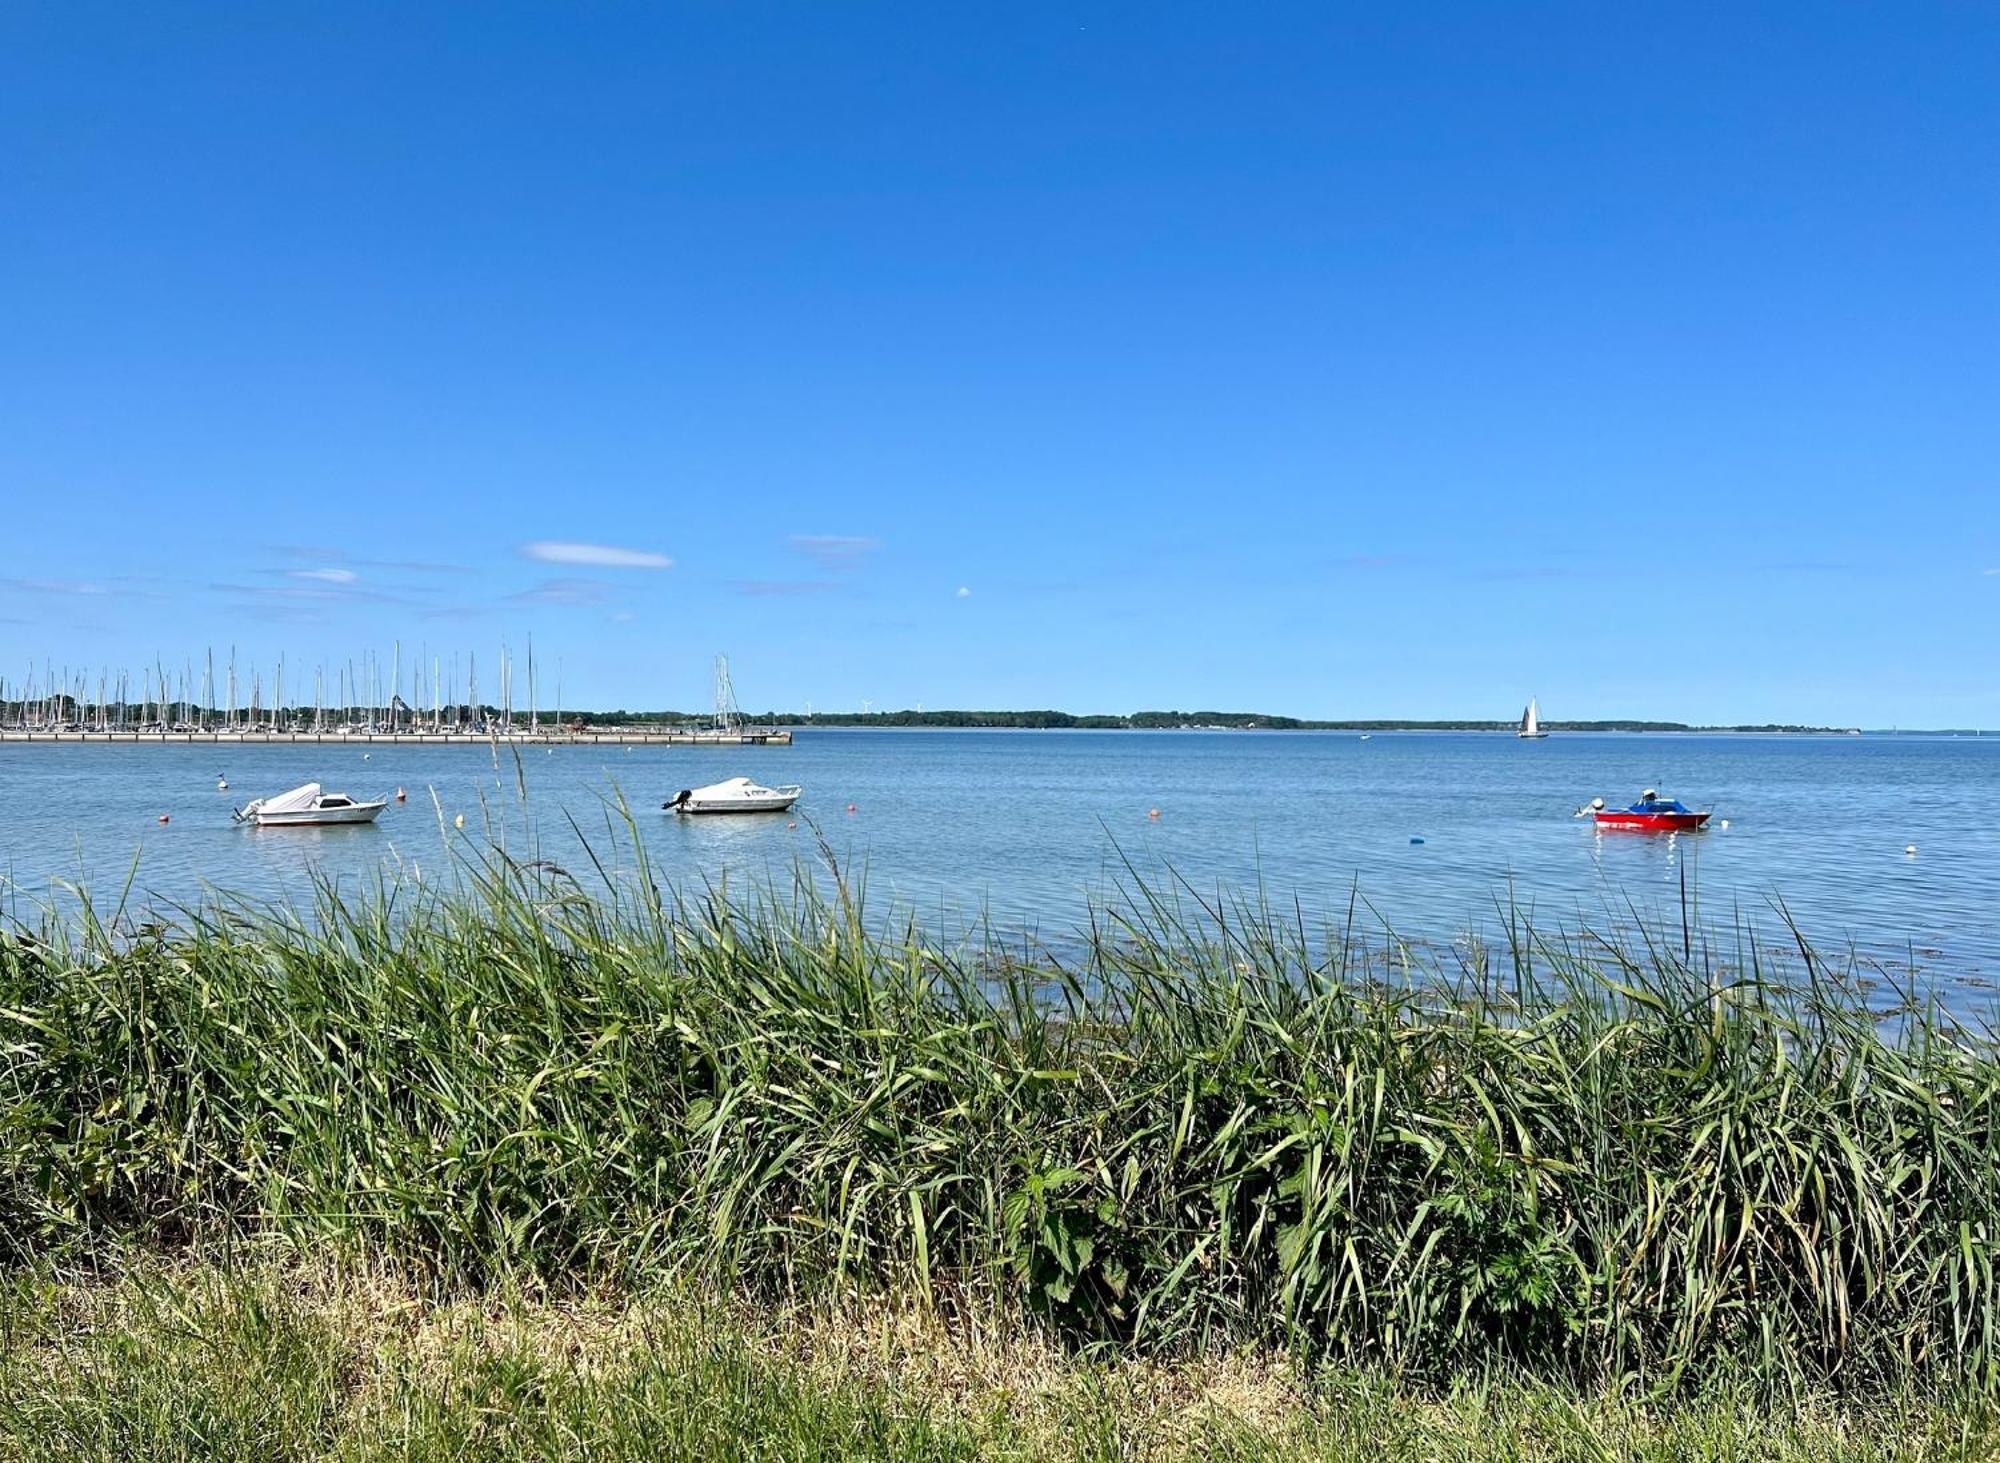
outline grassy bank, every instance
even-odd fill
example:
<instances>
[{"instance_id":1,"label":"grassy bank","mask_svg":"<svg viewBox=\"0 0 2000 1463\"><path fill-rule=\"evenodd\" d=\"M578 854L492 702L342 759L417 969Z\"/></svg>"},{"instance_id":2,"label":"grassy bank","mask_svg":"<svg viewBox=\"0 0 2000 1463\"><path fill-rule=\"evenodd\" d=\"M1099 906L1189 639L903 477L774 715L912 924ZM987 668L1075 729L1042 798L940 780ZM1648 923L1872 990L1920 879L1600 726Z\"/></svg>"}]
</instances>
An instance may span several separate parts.
<instances>
[{"instance_id":1,"label":"grassy bank","mask_svg":"<svg viewBox=\"0 0 2000 1463\"><path fill-rule=\"evenodd\" d=\"M945 1325L934 1309L829 1304L773 1309L721 1304L688 1291L562 1304L489 1294L447 1301L385 1273L147 1265L91 1284L15 1281L0 1302L0 1459L63 1460L153 1458L492 1460L814 1459L1024 1459L1457 1460L1754 1459L1769 1463L1984 1459L2000 1444L1991 1407L1898 1402L1866 1408L1807 1398L1776 1412L1751 1389L1715 1389L1657 1408L1612 1392L1580 1392L1515 1375L1478 1375L1435 1390L1398 1386L1375 1374L1303 1367L1281 1354L1224 1351L1177 1361L1080 1357L997 1316Z\"/></svg>"},{"instance_id":2,"label":"grassy bank","mask_svg":"<svg viewBox=\"0 0 2000 1463\"><path fill-rule=\"evenodd\" d=\"M1692 1396L1716 1384L1853 1402L1992 1390L2000 1358L1991 1243L2000 1229L2000 1057L1987 1037L1916 1001L1885 1018L1815 958L1794 952L1781 985L1754 947L1518 937L1495 957L1424 971L1392 944L1370 958L1264 907L1145 896L1097 921L1065 963L1038 951L937 950L914 932L898 939L810 881L745 903L582 889L561 871L493 862L475 899L390 890L286 918L218 905L142 928L86 915L0 936L0 1250L12 1267L86 1267L108 1253L330 1253L416 1275L440 1293L641 1296L665 1281L771 1305L888 1295L944 1318L1000 1312L1091 1355L1174 1361L1247 1347L1435 1388L1503 1369L1589 1396Z\"/></svg>"}]
</instances>

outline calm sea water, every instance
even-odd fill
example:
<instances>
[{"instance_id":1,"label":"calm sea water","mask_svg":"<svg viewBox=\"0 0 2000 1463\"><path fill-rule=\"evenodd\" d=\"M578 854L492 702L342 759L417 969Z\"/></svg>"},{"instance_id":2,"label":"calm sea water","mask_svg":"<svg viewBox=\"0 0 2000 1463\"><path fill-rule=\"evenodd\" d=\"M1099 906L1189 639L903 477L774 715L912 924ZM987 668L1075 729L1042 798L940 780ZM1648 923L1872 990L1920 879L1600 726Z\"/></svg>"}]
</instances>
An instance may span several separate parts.
<instances>
[{"instance_id":1,"label":"calm sea water","mask_svg":"<svg viewBox=\"0 0 2000 1463\"><path fill-rule=\"evenodd\" d=\"M1496 735L1247 733L804 731L791 748L526 749L527 800L519 798L513 760L479 747L214 747L0 745L0 899L20 909L70 880L113 895L136 863L137 888L180 901L209 888L266 897L300 893L314 870L357 884L387 864L432 875L448 868L445 839L491 833L516 853L587 868L569 813L607 853L606 811L621 789L636 810L663 883L788 875L811 835L785 818L681 819L657 811L675 790L739 774L806 785L802 808L866 882L872 904L896 903L953 933L984 912L1000 930L1059 938L1076 927L1089 900L1115 894L1129 862L1150 881L1170 867L1198 892L1264 886L1274 898L1338 919L1358 897L1364 923L1438 945L1498 931L1509 899L1546 926L1622 925L1633 912L1677 926L1683 872L1709 926L1745 921L1775 938L1780 899L1816 941L1980 986L2000 972L2000 738L1559 735L1537 743ZM409 790L372 828L256 831L232 824L230 806L313 778L360 797ZM1715 810L1730 825L1687 837L1598 832L1571 812L1594 795L1623 803L1647 785Z\"/></svg>"}]
</instances>

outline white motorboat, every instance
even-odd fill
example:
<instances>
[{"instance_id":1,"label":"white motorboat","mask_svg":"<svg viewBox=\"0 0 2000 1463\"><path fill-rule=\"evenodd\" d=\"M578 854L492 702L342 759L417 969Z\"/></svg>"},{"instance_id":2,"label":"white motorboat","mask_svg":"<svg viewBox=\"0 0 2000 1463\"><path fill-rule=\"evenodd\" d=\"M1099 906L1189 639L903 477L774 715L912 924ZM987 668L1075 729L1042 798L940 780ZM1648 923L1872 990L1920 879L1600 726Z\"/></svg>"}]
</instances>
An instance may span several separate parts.
<instances>
[{"instance_id":1,"label":"white motorboat","mask_svg":"<svg viewBox=\"0 0 2000 1463\"><path fill-rule=\"evenodd\" d=\"M719 783L699 788L681 790L674 798L663 804L663 809L688 814L780 812L789 810L801 795L802 787L798 785L771 787L760 785L745 777L736 777Z\"/></svg>"},{"instance_id":2,"label":"white motorboat","mask_svg":"<svg viewBox=\"0 0 2000 1463\"><path fill-rule=\"evenodd\" d=\"M387 800L357 801L342 793L325 793L318 782L309 783L278 796L254 800L235 813L237 820L263 826L313 826L372 823L387 804Z\"/></svg>"}]
</instances>

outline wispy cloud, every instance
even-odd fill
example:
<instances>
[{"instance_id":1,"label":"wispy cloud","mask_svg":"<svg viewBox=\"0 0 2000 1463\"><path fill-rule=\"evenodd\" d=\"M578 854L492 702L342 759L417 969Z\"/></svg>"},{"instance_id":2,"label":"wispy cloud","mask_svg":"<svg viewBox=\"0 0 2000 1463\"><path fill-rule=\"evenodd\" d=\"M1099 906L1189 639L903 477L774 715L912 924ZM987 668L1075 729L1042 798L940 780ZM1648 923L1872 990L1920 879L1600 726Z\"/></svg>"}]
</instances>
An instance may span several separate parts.
<instances>
[{"instance_id":1,"label":"wispy cloud","mask_svg":"<svg viewBox=\"0 0 2000 1463\"><path fill-rule=\"evenodd\" d=\"M1557 565L1514 565L1482 569L1468 576L1473 580L1488 581L1559 580L1587 577L1582 571L1571 566Z\"/></svg>"},{"instance_id":2,"label":"wispy cloud","mask_svg":"<svg viewBox=\"0 0 2000 1463\"><path fill-rule=\"evenodd\" d=\"M750 596L808 596L840 591L844 587L831 581L806 580L730 580L731 588L737 593Z\"/></svg>"},{"instance_id":3,"label":"wispy cloud","mask_svg":"<svg viewBox=\"0 0 2000 1463\"><path fill-rule=\"evenodd\" d=\"M882 547L880 540L869 536L816 534L796 535L789 536L788 543L792 548L825 568L838 571L856 568L867 557Z\"/></svg>"},{"instance_id":4,"label":"wispy cloud","mask_svg":"<svg viewBox=\"0 0 2000 1463\"><path fill-rule=\"evenodd\" d=\"M351 569L332 567L320 567L284 571L289 578L343 585L355 583L360 576Z\"/></svg>"},{"instance_id":5,"label":"wispy cloud","mask_svg":"<svg viewBox=\"0 0 2000 1463\"><path fill-rule=\"evenodd\" d=\"M104 586L93 582L50 580L30 578L0 578L0 589L9 589L27 593L96 596L109 593Z\"/></svg>"},{"instance_id":6,"label":"wispy cloud","mask_svg":"<svg viewBox=\"0 0 2000 1463\"><path fill-rule=\"evenodd\" d=\"M565 541L537 540L521 545L519 551L523 557L537 562L563 565L662 570L673 568L674 561L664 554L635 548Z\"/></svg>"},{"instance_id":7,"label":"wispy cloud","mask_svg":"<svg viewBox=\"0 0 2000 1463\"><path fill-rule=\"evenodd\" d=\"M1981 571L1983 576L1990 577L2000 577L2000 567L1990 567Z\"/></svg>"},{"instance_id":8,"label":"wispy cloud","mask_svg":"<svg viewBox=\"0 0 2000 1463\"><path fill-rule=\"evenodd\" d=\"M212 591L241 598L260 605L289 602L326 605L363 603L402 606L418 603L406 596L356 587L348 582L321 582L278 585L248 585L219 582L206 586Z\"/></svg>"},{"instance_id":9,"label":"wispy cloud","mask_svg":"<svg viewBox=\"0 0 2000 1463\"><path fill-rule=\"evenodd\" d=\"M345 560L361 567L420 574L465 574L473 572L470 566L454 563L436 561L357 558Z\"/></svg>"},{"instance_id":10,"label":"wispy cloud","mask_svg":"<svg viewBox=\"0 0 2000 1463\"><path fill-rule=\"evenodd\" d=\"M322 565L341 565L416 574L464 574L473 572L470 566L447 562L423 560L385 559L356 556L334 546L272 544L263 546L263 551L280 558Z\"/></svg>"},{"instance_id":11,"label":"wispy cloud","mask_svg":"<svg viewBox=\"0 0 2000 1463\"><path fill-rule=\"evenodd\" d=\"M335 622L321 609L309 606L277 605L263 608L259 611L260 618L289 624L309 626L325 626Z\"/></svg>"},{"instance_id":12,"label":"wispy cloud","mask_svg":"<svg viewBox=\"0 0 2000 1463\"><path fill-rule=\"evenodd\" d=\"M972 592L970 588L965 586L960 586L955 593L955 598L962 600L972 597Z\"/></svg>"},{"instance_id":13,"label":"wispy cloud","mask_svg":"<svg viewBox=\"0 0 2000 1463\"><path fill-rule=\"evenodd\" d=\"M516 603L573 606L601 604L613 588L607 581L583 578L547 579L535 587L508 596L509 601Z\"/></svg>"}]
</instances>

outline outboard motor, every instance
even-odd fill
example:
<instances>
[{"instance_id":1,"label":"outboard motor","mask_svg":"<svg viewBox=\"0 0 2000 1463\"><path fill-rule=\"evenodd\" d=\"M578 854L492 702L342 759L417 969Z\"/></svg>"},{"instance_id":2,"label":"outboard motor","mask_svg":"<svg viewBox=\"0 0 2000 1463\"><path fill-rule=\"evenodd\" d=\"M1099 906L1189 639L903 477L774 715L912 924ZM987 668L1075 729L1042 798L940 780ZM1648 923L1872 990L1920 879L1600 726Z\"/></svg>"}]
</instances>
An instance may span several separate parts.
<instances>
[{"instance_id":1,"label":"outboard motor","mask_svg":"<svg viewBox=\"0 0 2000 1463\"><path fill-rule=\"evenodd\" d=\"M672 810L686 802L691 796L691 789L683 789L678 792L674 798L662 805L664 810Z\"/></svg>"}]
</instances>

